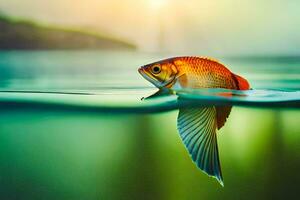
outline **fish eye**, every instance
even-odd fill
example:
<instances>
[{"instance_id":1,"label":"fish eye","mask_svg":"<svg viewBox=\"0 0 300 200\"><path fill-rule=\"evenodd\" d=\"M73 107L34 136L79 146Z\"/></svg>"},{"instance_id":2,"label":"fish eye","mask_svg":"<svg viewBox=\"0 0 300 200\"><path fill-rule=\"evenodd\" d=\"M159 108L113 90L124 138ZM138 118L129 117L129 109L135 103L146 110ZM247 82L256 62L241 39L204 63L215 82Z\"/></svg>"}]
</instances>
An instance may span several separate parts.
<instances>
[{"instance_id":1,"label":"fish eye","mask_svg":"<svg viewBox=\"0 0 300 200\"><path fill-rule=\"evenodd\" d=\"M152 68L152 72L155 74L157 74L161 72L161 67L157 65L154 65Z\"/></svg>"}]
</instances>

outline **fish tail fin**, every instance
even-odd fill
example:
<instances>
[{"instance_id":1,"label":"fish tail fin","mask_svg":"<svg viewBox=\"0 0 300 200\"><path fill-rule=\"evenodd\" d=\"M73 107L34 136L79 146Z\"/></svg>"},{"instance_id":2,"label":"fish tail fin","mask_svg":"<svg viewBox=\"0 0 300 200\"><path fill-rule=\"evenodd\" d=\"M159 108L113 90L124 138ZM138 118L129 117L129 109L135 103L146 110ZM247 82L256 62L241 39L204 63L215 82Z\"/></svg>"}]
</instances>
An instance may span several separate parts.
<instances>
[{"instance_id":1,"label":"fish tail fin","mask_svg":"<svg viewBox=\"0 0 300 200\"><path fill-rule=\"evenodd\" d=\"M238 75L234 74L233 74L235 81L236 79L237 85L239 90L249 90L250 88L250 86L247 80L244 78Z\"/></svg>"}]
</instances>

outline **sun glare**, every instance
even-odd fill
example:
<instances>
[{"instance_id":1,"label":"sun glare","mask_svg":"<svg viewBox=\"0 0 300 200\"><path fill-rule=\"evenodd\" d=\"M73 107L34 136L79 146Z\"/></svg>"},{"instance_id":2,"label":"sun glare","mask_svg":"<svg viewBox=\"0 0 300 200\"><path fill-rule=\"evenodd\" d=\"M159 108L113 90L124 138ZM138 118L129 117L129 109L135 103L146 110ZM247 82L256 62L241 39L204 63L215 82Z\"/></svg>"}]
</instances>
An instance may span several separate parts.
<instances>
[{"instance_id":1,"label":"sun glare","mask_svg":"<svg viewBox=\"0 0 300 200\"><path fill-rule=\"evenodd\" d=\"M148 0L149 2L149 6L153 9L159 9L167 4L168 0Z\"/></svg>"}]
</instances>

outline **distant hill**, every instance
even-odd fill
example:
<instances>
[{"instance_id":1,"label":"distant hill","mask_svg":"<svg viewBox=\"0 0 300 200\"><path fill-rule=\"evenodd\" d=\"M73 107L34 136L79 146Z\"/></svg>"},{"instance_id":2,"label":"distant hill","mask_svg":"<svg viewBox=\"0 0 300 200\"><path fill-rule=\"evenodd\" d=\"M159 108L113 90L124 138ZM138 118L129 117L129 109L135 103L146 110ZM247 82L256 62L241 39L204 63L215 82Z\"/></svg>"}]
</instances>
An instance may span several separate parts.
<instances>
[{"instance_id":1,"label":"distant hill","mask_svg":"<svg viewBox=\"0 0 300 200\"><path fill-rule=\"evenodd\" d=\"M45 26L37 24L33 22L15 19L7 17L0 16L0 49L5 49L9 50L18 49L136 49L135 45L128 43L124 41L100 35L96 33L92 33L76 30L72 30L54 27Z\"/></svg>"}]
</instances>

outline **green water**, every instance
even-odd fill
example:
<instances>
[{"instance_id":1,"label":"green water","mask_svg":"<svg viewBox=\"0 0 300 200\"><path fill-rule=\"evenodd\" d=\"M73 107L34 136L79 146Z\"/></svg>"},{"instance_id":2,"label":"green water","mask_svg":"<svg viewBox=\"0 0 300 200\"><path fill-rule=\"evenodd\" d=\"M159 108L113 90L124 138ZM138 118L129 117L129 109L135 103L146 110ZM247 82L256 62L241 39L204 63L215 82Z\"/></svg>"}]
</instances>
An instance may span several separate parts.
<instances>
[{"instance_id":1,"label":"green water","mask_svg":"<svg viewBox=\"0 0 300 200\"><path fill-rule=\"evenodd\" d=\"M233 71L246 77L254 90L239 94L231 98L220 96L216 90L182 91L177 95L185 100L183 104L174 96L143 101L139 99L157 91L135 71L138 66L160 59L167 55L158 55L130 52L75 51L71 52L58 51L16 52L0 52L0 199L230 199L280 199L297 198L300 185L300 143L300 109L300 58L294 57L244 58L220 58ZM225 187L221 187L217 182L200 171L191 160L176 130L177 111L179 107L189 105L197 106L230 104L235 105L225 125L218 133L219 151Z\"/></svg>"}]
</instances>

